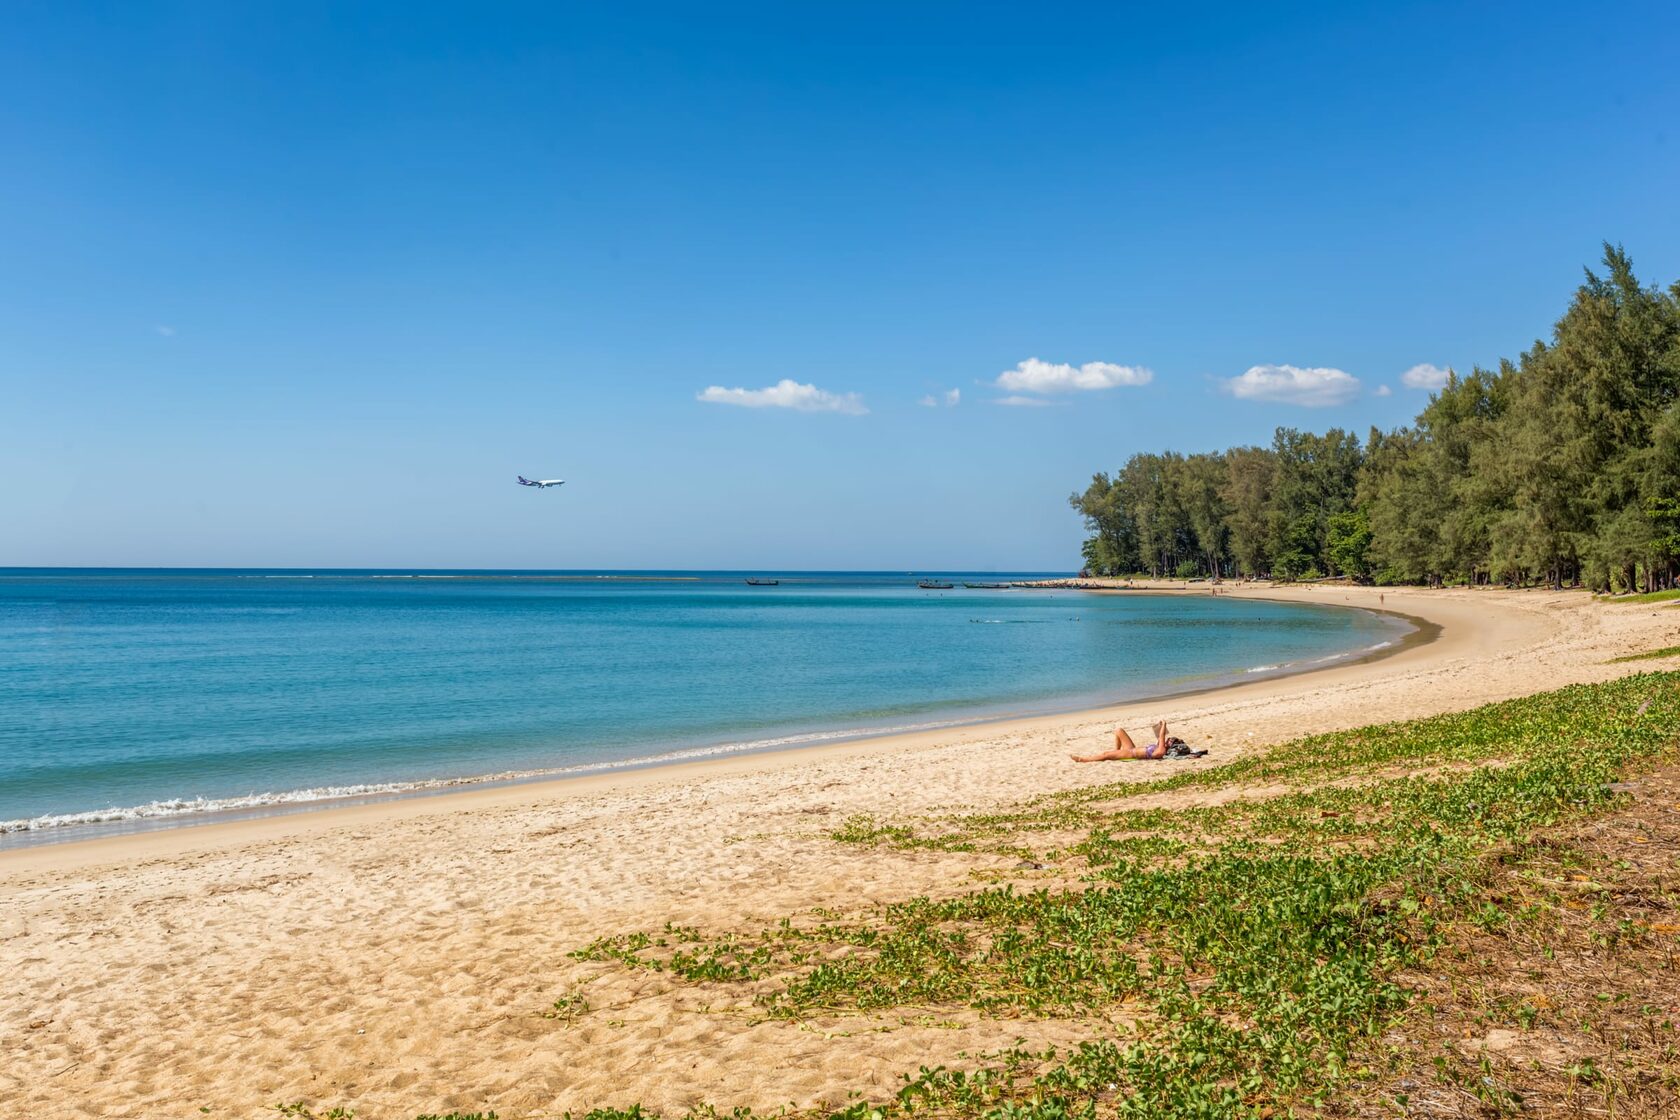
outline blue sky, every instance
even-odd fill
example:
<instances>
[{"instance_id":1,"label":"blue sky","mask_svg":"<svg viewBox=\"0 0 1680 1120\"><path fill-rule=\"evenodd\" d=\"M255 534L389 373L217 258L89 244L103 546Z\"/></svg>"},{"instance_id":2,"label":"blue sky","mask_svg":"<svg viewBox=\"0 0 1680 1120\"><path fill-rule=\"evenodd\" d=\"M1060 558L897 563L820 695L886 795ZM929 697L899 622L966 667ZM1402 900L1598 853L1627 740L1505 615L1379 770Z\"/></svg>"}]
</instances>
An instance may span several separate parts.
<instances>
[{"instance_id":1,"label":"blue sky","mask_svg":"<svg viewBox=\"0 0 1680 1120\"><path fill-rule=\"evenodd\" d=\"M1604 238L1623 242L1647 280L1680 278L1680 9L1672 5L1209 5L1176 15L1161 5L235 5L211 4L8 5L0 28L0 564L1063 569L1075 566L1082 532L1064 497L1137 450L1201 450L1268 440L1273 428L1405 424L1428 397L1403 372L1494 363L1546 332ZM559 491L521 490L514 474L569 478Z\"/></svg>"}]
</instances>

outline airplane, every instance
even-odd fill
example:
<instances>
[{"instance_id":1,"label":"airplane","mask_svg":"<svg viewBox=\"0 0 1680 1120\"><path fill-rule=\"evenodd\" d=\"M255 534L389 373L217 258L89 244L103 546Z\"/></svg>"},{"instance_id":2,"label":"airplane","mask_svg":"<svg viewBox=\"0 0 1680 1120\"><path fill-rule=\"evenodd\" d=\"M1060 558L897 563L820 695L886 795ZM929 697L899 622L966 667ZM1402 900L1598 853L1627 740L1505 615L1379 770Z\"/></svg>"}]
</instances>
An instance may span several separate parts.
<instances>
[{"instance_id":1,"label":"airplane","mask_svg":"<svg viewBox=\"0 0 1680 1120\"><path fill-rule=\"evenodd\" d=\"M556 487L564 484L564 480L559 479L547 480L531 480L521 476L517 476L519 484L523 486L542 488Z\"/></svg>"}]
</instances>

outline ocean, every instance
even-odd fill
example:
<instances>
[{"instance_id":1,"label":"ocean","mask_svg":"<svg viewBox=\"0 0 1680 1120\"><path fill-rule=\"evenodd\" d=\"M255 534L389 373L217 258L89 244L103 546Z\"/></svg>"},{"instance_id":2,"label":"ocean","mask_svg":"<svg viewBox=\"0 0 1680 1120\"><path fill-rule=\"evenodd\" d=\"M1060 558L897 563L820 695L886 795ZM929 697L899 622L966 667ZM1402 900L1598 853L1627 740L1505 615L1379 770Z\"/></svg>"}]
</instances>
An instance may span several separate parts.
<instances>
[{"instance_id":1,"label":"ocean","mask_svg":"<svg viewBox=\"0 0 1680 1120\"><path fill-rule=\"evenodd\" d=\"M0 846L233 811L277 811L340 797L397 795L477 780L512 780L810 744L1169 694L1362 656L1398 641L1410 628L1401 620L1361 610L1192 596L963 589L962 583L1044 578L1045 573L938 573L957 588L930 592L915 585L933 573L507 572L0 569ZM747 586L748 576L781 579L776 587Z\"/></svg>"}]
</instances>

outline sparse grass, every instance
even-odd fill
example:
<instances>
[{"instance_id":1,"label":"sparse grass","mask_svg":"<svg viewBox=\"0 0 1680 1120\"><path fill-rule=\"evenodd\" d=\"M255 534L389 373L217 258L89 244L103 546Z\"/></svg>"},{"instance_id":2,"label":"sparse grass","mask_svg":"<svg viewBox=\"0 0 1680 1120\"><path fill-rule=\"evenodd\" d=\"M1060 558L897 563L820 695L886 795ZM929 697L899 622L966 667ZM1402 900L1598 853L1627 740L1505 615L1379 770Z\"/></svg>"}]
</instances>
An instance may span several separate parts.
<instances>
[{"instance_id":1,"label":"sparse grass","mask_svg":"<svg viewBox=\"0 0 1680 1120\"><path fill-rule=\"evenodd\" d=\"M1610 664L1624 663L1636 661L1661 659L1680 656L1680 646L1671 646L1666 648L1628 655L1611 659Z\"/></svg>"},{"instance_id":2,"label":"sparse grass","mask_svg":"<svg viewBox=\"0 0 1680 1120\"><path fill-rule=\"evenodd\" d=\"M574 991L556 999L548 1010L542 1013L542 1017L566 1023L572 1023L591 1010L591 1006L584 995L579 991Z\"/></svg>"},{"instance_id":3,"label":"sparse grass","mask_svg":"<svg viewBox=\"0 0 1680 1120\"><path fill-rule=\"evenodd\" d=\"M1512 1114L1663 1116L1680 1114L1680 917L1680 812L1680 766L1668 763L1642 775L1608 814L1589 816L1498 853L1481 905L1447 931L1429 968L1408 978L1417 990L1412 1009L1373 1048L1367 1059L1380 1073L1341 1105L1351 1115L1390 1115L1409 1108L1413 1114L1452 1117ZM1423 1083L1415 1075L1420 1067L1434 1075Z\"/></svg>"},{"instance_id":4,"label":"sparse grass","mask_svg":"<svg viewBox=\"0 0 1680 1120\"><path fill-rule=\"evenodd\" d=\"M1680 599L1680 588L1660 591L1619 596L1602 596L1604 600L1613 604L1634 604L1660 602Z\"/></svg>"},{"instance_id":5,"label":"sparse grass","mask_svg":"<svg viewBox=\"0 0 1680 1120\"><path fill-rule=\"evenodd\" d=\"M1508 907L1507 861L1552 831L1626 803L1613 784L1628 770L1673 755L1680 732L1680 673L1561 690L1460 714L1301 739L1220 768L1036 799L1013 812L892 823L854 816L833 837L842 843L1013 857L1050 834L1083 833L1040 853L1062 881L1030 890L1007 884L940 899L920 898L751 931L636 933L596 942L573 956L619 967L654 969L700 985L756 984L761 1012L774 1020L895 1009L939 1012L965 1006L986 1016L1129 1020L1138 1032L1059 1051L1008 1051L967 1070L923 1069L895 1097L858 1102L835 1114L843 1120L888 1120L930 1113L942 1117L1256 1117L1333 1108L1332 1102L1390 1072L1371 1065L1380 1037L1415 1008L1421 976L1466 928L1499 937L1528 911ZM1127 809L1139 794L1231 786L1268 792L1212 806ZM1431 1076L1495 1110L1509 1103L1499 1090L1448 1063ZM1601 1095L1602 1074L1581 1066L1571 1091ZM625 1120L629 1113L600 1111L585 1120Z\"/></svg>"}]
</instances>

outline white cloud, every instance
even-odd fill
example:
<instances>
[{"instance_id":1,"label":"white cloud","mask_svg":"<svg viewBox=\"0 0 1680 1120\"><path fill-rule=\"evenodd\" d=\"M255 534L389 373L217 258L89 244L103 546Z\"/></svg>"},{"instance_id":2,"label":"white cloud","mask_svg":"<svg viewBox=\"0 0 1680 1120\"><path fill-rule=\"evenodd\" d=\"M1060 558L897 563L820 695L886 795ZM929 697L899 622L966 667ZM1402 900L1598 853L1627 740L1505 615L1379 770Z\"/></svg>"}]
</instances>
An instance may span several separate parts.
<instances>
[{"instance_id":1,"label":"white cloud","mask_svg":"<svg viewBox=\"0 0 1680 1120\"><path fill-rule=\"evenodd\" d=\"M173 337L176 333L175 327L164 325L156 325L153 329L156 334L163 337Z\"/></svg>"},{"instance_id":2,"label":"white cloud","mask_svg":"<svg viewBox=\"0 0 1680 1120\"><path fill-rule=\"evenodd\" d=\"M1449 371L1428 363L1424 363L1412 366L1400 375L1402 384L1409 388L1429 390L1438 390L1444 388L1448 381Z\"/></svg>"},{"instance_id":3,"label":"white cloud","mask_svg":"<svg viewBox=\"0 0 1680 1120\"><path fill-rule=\"evenodd\" d=\"M1020 395L1011 395L995 399L992 403L1005 406L1026 407L1042 407L1050 405L1052 402L1040 398Z\"/></svg>"},{"instance_id":4,"label":"white cloud","mask_svg":"<svg viewBox=\"0 0 1680 1120\"><path fill-rule=\"evenodd\" d=\"M961 397L960 389L954 388L949 390L944 394L945 404L949 407L955 407L960 403Z\"/></svg>"},{"instance_id":5,"label":"white cloud","mask_svg":"<svg viewBox=\"0 0 1680 1120\"><path fill-rule=\"evenodd\" d=\"M754 408L783 408L809 412L834 412L855 415L868 413L860 395L856 393L835 394L808 384L803 384L784 378L775 385L762 389L728 388L711 385L696 395L703 402Z\"/></svg>"},{"instance_id":6,"label":"white cloud","mask_svg":"<svg viewBox=\"0 0 1680 1120\"><path fill-rule=\"evenodd\" d=\"M997 387L1015 393L1056 393L1146 385L1152 380L1153 374L1147 368L1125 366L1104 362L1087 362L1080 366L1048 363L1034 357L1018 363L1017 368L1000 373L994 383Z\"/></svg>"},{"instance_id":7,"label":"white cloud","mask_svg":"<svg viewBox=\"0 0 1680 1120\"><path fill-rule=\"evenodd\" d=\"M1383 384L1373 390L1373 395L1380 397L1387 397L1392 395L1392 390L1390 386Z\"/></svg>"},{"instance_id":8,"label":"white cloud","mask_svg":"<svg viewBox=\"0 0 1680 1120\"><path fill-rule=\"evenodd\" d=\"M918 403L924 407L933 408L937 408L939 404L938 400L930 394L922 397Z\"/></svg>"},{"instance_id":9,"label":"white cloud","mask_svg":"<svg viewBox=\"0 0 1680 1120\"><path fill-rule=\"evenodd\" d=\"M1222 384L1227 393L1240 399L1290 403L1310 407L1331 406L1346 403L1359 394L1360 382L1351 375L1335 368L1304 368L1287 365L1255 365L1239 376L1225 380Z\"/></svg>"},{"instance_id":10,"label":"white cloud","mask_svg":"<svg viewBox=\"0 0 1680 1120\"><path fill-rule=\"evenodd\" d=\"M950 389L938 395L928 394L921 398L919 402L923 407L936 408L942 404L946 407L956 407L960 402L961 397L960 389Z\"/></svg>"}]
</instances>

